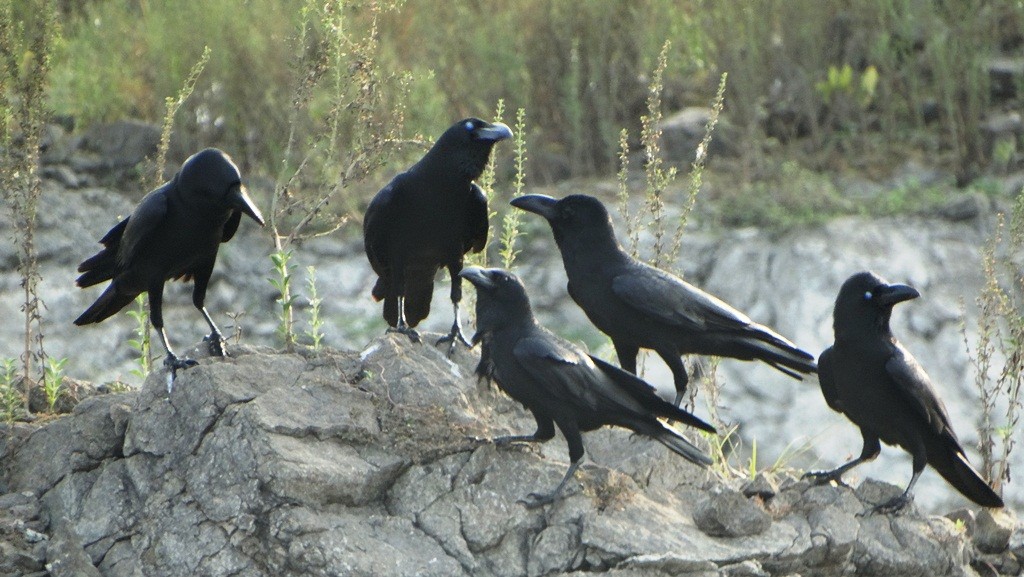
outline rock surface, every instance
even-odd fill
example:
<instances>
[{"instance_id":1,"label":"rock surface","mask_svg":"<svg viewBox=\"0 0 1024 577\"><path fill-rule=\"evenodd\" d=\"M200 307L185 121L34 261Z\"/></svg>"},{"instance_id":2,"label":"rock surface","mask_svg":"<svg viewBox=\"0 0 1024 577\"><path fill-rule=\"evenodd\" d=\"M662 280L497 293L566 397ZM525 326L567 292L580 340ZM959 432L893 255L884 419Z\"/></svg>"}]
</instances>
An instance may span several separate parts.
<instances>
[{"instance_id":1,"label":"rock surface","mask_svg":"<svg viewBox=\"0 0 1024 577\"><path fill-rule=\"evenodd\" d=\"M724 479L678 458L656 442L607 428L585 435L589 459L560 502L530 511L517 501L527 493L556 484L568 460L561 436L540 446L499 448L475 439L532 430L532 421L521 407L472 375L478 356L460 349L451 360L440 350L393 336L377 339L361 353L282 354L255 347L232 347L230 359L202 358L199 366L180 372L169 398L163 371L150 376L140 391L89 397L67 415L40 426L4 428L0 480L0 575L203 576L456 575L562 575L599 571L611 575L893 575L914 576L975 575L969 564L977 557L970 538L948 518L923 516L915 506L899 517L864 515L873 500L901 489L878 482L855 490L786 479L771 500L747 499L738 490L741 479ZM695 511L702 497L728 493L730 503L719 503L716 516L736 519L741 508L760 520L756 536L716 537L702 531ZM992 558L1009 567L1013 556L1004 552Z\"/></svg>"}]
</instances>

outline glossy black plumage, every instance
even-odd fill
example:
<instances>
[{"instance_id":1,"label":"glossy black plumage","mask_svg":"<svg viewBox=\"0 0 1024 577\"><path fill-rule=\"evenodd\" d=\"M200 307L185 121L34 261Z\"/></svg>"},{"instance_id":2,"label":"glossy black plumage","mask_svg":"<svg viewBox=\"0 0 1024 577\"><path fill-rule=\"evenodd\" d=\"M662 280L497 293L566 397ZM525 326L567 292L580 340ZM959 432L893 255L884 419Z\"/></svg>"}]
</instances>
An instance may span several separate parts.
<instances>
[{"instance_id":1,"label":"glossy black plumage","mask_svg":"<svg viewBox=\"0 0 1024 577\"><path fill-rule=\"evenodd\" d=\"M145 196L129 217L116 224L100 241L104 246L103 250L79 264L77 286L87 287L107 281L112 281L96 301L73 322L77 325L98 323L118 312L143 292L148 292L152 325L158 330L167 354L165 364L173 371L196 363L188 359L178 359L170 345L164 329L162 313L162 293L166 280L193 280L193 304L204 316L211 329L209 340L212 354L224 356L221 334L204 306L205 295L220 244L231 239L237 230L243 212L262 226L263 217L246 193L237 167L226 154L210 147L188 158L173 179Z\"/></svg>"},{"instance_id":2,"label":"glossy black plumage","mask_svg":"<svg viewBox=\"0 0 1024 577\"><path fill-rule=\"evenodd\" d=\"M653 387L636 376L589 355L576 346L558 337L539 325L533 315L525 289L516 276L504 270L469 267L459 273L477 287L477 330L473 342L481 342L481 360L476 373L497 382L500 388L531 411L537 423L535 434L494 439L497 443L546 441L554 437L556 424L568 441L571 464L558 488L551 494L531 494L526 504L531 507L553 502L575 472L584 453L581 433L607 425L620 426L653 438L690 461L702 466L710 464L711 460L673 429L661 423L657 417L670 419L711 432L716 431L712 426L658 397Z\"/></svg>"},{"instance_id":3,"label":"glossy black plumage","mask_svg":"<svg viewBox=\"0 0 1024 577\"><path fill-rule=\"evenodd\" d=\"M1002 507L1003 501L970 464L953 430L946 410L923 368L892 334L889 323L893 305L918 297L918 291L906 285L888 283L873 273L861 272L850 277L840 288L833 314L835 341L819 358L819 379L825 400L832 409L845 415L860 428L864 443L861 456L831 471L809 473L808 476L820 482L839 480L842 474L859 464L877 457L881 449L880 442L901 447L913 456L913 475L904 494L877 508L883 511L897 511L912 501L912 489L926 465L930 465L963 495L982 506Z\"/></svg>"},{"instance_id":4,"label":"glossy black plumage","mask_svg":"<svg viewBox=\"0 0 1024 577\"><path fill-rule=\"evenodd\" d=\"M541 215L549 222L567 273L569 294L599 330L611 337L622 368L635 373L639 348L654 349L672 370L679 403L686 389L688 377L681 358L682 354L700 354L748 360L760 360L797 379L817 370L812 356L766 326L755 323L745 315L722 301L673 275L634 259L617 243L608 211L598 199L584 195L571 195L559 200L541 195L526 195L512 200L513 206Z\"/></svg>"},{"instance_id":5,"label":"glossy black plumage","mask_svg":"<svg viewBox=\"0 0 1024 577\"><path fill-rule=\"evenodd\" d=\"M398 175L373 198L365 213L363 224L365 253L378 278L372 291L374 300L384 300L383 315L391 329L419 340L414 327L429 314L434 277L438 269L446 267L451 278L451 295L455 316L450 334L442 339L469 344L461 332L459 305L461 298L461 280L458 276L466 253L482 251L486 243L488 228L487 202L482 190L473 182L484 171L494 144L513 135L503 123L490 123L474 118L459 121L446 130L424 157L406 171Z\"/></svg>"}]
</instances>

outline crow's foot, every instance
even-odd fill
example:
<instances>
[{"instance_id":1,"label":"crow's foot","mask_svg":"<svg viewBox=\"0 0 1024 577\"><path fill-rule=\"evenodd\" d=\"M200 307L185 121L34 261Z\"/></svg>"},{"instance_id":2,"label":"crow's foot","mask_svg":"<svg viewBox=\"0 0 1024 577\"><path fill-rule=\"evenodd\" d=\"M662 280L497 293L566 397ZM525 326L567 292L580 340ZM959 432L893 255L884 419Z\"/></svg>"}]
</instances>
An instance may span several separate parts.
<instances>
[{"instance_id":1,"label":"crow's foot","mask_svg":"<svg viewBox=\"0 0 1024 577\"><path fill-rule=\"evenodd\" d=\"M874 507L868 512L882 514L892 514L897 515L913 502L913 495L908 493L903 493L882 504L881 504Z\"/></svg>"},{"instance_id":2,"label":"crow's foot","mask_svg":"<svg viewBox=\"0 0 1024 577\"><path fill-rule=\"evenodd\" d=\"M228 355L226 351L227 343L219 332L212 332L211 334L204 337L203 341L207 343L209 352L212 356L227 357Z\"/></svg>"},{"instance_id":3,"label":"crow's foot","mask_svg":"<svg viewBox=\"0 0 1024 577\"><path fill-rule=\"evenodd\" d=\"M397 327L389 327L386 332L389 333L397 333L406 335L412 343L420 343L421 339L418 332L414 329L405 325L401 325Z\"/></svg>"},{"instance_id":4,"label":"crow's foot","mask_svg":"<svg viewBox=\"0 0 1024 577\"><path fill-rule=\"evenodd\" d=\"M168 353L164 360L163 364L170 372L169 378L167 384L167 388L168 394L170 394L173 386L173 382L176 378L176 374L179 369L183 370L197 365L198 362L189 358L179 358L172 353Z\"/></svg>"},{"instance_id":5,"label":"crow's foot","mask_svg":"<svg viewBox=\"0 0 1024 577\"><path fill-rule=\"evenodd\" d=\"M518 500L517 502L521 503L528 509L532 510L553 503L559 499L561 491L556 490L556 491L549 493L531 493L525 497Z\"/></svg>"},{"instance_id":6,"label":"crow's foot","mask_svg":"<svg viewBox=\"0 0 1024 577\"><path fill-rule=\"evenodd\" d=\"M458 325L452 326L452 331L447 335L443 336L436 341L435 346L446 342L450 343L447 355L450 357L453 354L458 342L464 344L468 349L473 347L473 343L467 339Z\"/></svg>"},{"instance_id":7,"label":"crow's foot","mask_svg":"<svg viewBox=\"0 0 1024 577\"><path fill-rule=\"evenodd\" d=\"M800 478L808 480L812 483L817 485L834 482L842 486L849 486L841 479L842 472L835 470L829 471L808 471Z\"/></svg>"}]
</instances>

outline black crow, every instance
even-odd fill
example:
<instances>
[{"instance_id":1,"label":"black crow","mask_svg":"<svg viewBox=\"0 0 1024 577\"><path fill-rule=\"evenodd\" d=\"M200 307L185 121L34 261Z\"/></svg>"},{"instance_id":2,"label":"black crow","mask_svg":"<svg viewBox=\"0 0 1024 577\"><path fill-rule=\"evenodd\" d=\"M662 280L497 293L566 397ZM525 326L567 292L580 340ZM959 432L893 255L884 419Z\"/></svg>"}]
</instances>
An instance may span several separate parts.
<instances>
[{"instance_id":1,"label":"black crow","mask_svg":"<svg viewBox=\"0 0 1024 577\"><path fill-rule=\"evenodd\" d=\"M470 346L462 332L459 308L462 293L461 280L458 276L466 253L482 251L486 243L488 228L488 209L485 194L473 181L483 173L495 142L512 137L511 129L499 122L491 124L475 118L468 118L457 122L446 130L424 157L406 171L398 175L374 197L367 209L363 223L365 250L373 270L379 277L371 293L375 300L384 300L383 316L389 325L388 331L406 334L415 342L419 339L414 327L429 314L434 276L439 268L447 267L451 280L451 296L455 317L450 333L437 342L451 341L450 354L458 341Z\"/></svg>"},{"instance_id":2,"label":"black crow","mask_svg":"<svg viewBox=\"0 0 1024 577\"><path fill-rule=\"evenodd\" d=\"M810 472L806 476L818 482L840 481L842 474L861 463L876 458L881 450L880 441L901 447L913 456L913 476L902 494L877 507L878 511L897 512L912 501L912 489L926 465L930 465L967 498L985 507L1003 507L1003 501L970 464L953 430L944 405L933 389L929 377L910 353L897 341L890 328L889 322L894 304L919 297L919 292L910 286L889 283L871 272L861 272L850 277L842 286L837 297L833 315L835 342L819 356L819 381L825 401L834 410L844 414L861 429L863 448L859 457L831 471Z\"/></svg>"},{"instance_id":3,"label":"black crow","mask_svg":"<svg viewBox=\"0 0 1024 577\"><path fill-rule=\"evenodd\" d=\"M202 313L212 332L207 338L212 355L225 356L223 338L203 303L220 244L231 239L237 230L243 212L262 226L265 221L242 185L239 171L228 155L218 149L207 148L189 157L172 180L147 194L131 214L115 226L100 240L105 248L79 265L76 283L79 287L87 287L109 280L113 280L96 301L73 322L77 325L98 323L118 312L143 292L148 292L151 322L158 331L167 356L163 364L171 370L172 380L176 370L197 364L193 359L180 359L174 354L164 328L162 313L162 294L165 280L194 280L193 304Z\"/></svg>"},{"instance_id":4,"label":"black crow","mask_svg":"<svg viewBox=\"0 0 1024 577\"><path fill-rule=\"evenodd\" d=\"M616 425L653 438L688 460L702 466L710 465L711 460L673 429L662 424L657 417L675 420L714 433L713 427L693 415L662 400L651 385L636 376L589 355L574 345L554 335L539 324L534 317L524 286L516 276L504 270L468 267L459 273L477 288L477 330L473 340L482 343L481 360L476 370L477 375L495 380L500 388L531 411L537 423L537 431L531 435L501 437L493 440L500 445L515 441L542 442L554 437L556 423L568 442L571 465L555 491L549 494L531 493L524 503L531 508L553 502L576 471L584 454L581 432L594 430L604 425Z\"/></svg>"},{"instance_id":5,"label":"black crow","mask_svg":"<svg viewBox=\"0 0 1024 577\"><path fill-rule=\"evenodd\" d=\"M636 359L640 348L653 349L667 363L673 374L678 406L686 389L688 378L681 354L700 354L748 360L758 359L799 380L801 373L815 373L814 357L765 326L756 323L726 303L673 275L634 259L617 243L608 210L598 199L585 195L571 195L559 200L543 195L524 195L511 200L513 206L545 217L552 229L568 278L568 292L598 329L610 336L622 367L636 374Z\"/></svg>"}]
</instances>

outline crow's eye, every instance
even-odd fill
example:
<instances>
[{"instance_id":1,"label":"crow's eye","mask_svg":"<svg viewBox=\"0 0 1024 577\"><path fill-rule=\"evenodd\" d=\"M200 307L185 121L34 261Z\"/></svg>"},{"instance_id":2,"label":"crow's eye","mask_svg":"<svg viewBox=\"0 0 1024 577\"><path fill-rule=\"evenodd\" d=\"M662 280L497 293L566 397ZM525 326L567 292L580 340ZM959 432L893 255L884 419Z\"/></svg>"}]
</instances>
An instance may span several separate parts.
<instances>
[{"instance_id":1,"label":"crow's eye","mask_svg":"<svg viewBox=\"0 0 1024 577\"><path fill-rule=\"evenodd\" d=\"M473 131L475 127L473 122L471 121L466 121L464 125L465 129L468 131Z\"/></svg>"},{"instance_id":2,"label":"crow's eye","mask_svg":"<svg viewBox=\"0 0 1024 577\"><path fill-rule=\"evenodd\" d=\"M866 291L864 294L864 299L866 300L870 300L873 298L873 294L872 291Z\"/></svg>"}]
</instances>

